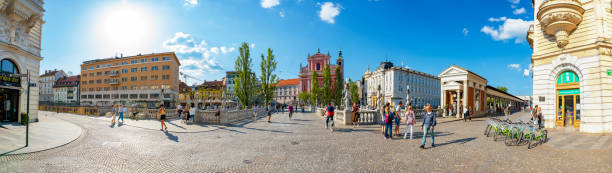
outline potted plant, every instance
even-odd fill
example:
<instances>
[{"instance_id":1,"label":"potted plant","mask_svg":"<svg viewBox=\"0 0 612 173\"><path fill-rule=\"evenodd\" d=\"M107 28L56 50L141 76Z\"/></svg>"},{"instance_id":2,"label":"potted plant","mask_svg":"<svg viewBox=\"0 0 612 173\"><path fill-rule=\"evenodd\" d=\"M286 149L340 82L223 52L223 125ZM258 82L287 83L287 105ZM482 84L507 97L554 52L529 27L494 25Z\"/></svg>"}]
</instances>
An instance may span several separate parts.
<instances>
[{"instance_id":1,"label":"potted plant","mask_svg":"<svg viewBox=\"0 0 612 173\"><path fill-rule=\"evenodd\" d=\"M25 113L21 113L21 124L25 126L26 125L29 123L29 118L27 114Z\"/></svg>"}]
</instances>

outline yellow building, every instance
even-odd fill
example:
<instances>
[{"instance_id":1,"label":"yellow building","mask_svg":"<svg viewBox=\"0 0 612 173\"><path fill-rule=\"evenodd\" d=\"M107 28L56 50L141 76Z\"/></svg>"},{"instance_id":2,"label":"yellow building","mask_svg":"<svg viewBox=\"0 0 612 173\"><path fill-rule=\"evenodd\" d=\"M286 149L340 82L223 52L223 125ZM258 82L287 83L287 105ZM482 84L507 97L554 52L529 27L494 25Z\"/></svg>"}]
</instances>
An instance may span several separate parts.
<instances>
[{"instance_id":1,"label":"yellow building","mask_svg":"<svg viewBox=\"0 0 612 173\"><path fill-rule=\"evenodd\" d=\"M532 58L533 76L533 104L542 107L546 128L556 128L563 127L574 128L579 131L593 133L612 132L612 15L610 0L533 0L534 10L534 23L528 31L527 38L533 50Z\"/></svg>"},{"instance_id":2,"label":"yellow building","mask_svg":"<svg viewBox=\"0 0 612 173\"><path fill-rule=\"evenodd\" d=\"M206 104L220 104L223 96L224 88L223 81L218 81L214 80L216 81L206 81L201 85L196 87L195 92L195 98L198 102Z\"/></svg>"}]
</instances>

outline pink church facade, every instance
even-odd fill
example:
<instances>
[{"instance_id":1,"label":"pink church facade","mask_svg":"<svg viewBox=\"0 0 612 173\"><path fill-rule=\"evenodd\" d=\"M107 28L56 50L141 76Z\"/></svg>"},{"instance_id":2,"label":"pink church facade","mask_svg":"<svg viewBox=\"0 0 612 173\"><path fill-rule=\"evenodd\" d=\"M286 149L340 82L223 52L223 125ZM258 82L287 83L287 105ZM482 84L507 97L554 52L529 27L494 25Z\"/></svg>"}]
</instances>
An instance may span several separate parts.
<instances>
[{"instance_id":1,"label":"pink church facade","mask_svg":"<svg viewBox=\"0 0 612 173\"><path fill-rule=\"evenodd\" d=\"M310 93L311 88L313 79L312 78L312 72L315 71L318 75L318 82L321 87L324 80L322 76L325 65L329 65L331 74L332 83L336 83L335 82L336 75L340 75L343 80L344 74L343 76L344 66L344 60L342 56L342 51L339 51L338 56L336 60L336 64L331 64L330 61L331 57L329 53L327 55L321 54L319 49L317 53L307 58L307 65L305 66L300 65L300 75L299 73L301 91ZM335 74L335 70L336 66L340 68L340 74Z\"/></svg>"}]
</instances>

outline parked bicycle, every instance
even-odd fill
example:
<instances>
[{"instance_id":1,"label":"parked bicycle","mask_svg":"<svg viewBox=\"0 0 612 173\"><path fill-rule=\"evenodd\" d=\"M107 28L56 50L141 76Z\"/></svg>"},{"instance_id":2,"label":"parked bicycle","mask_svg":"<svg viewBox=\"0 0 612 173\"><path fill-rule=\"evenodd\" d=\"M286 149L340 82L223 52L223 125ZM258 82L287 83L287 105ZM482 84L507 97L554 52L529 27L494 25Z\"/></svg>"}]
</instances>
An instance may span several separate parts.
<instances>
[{"instance_id":1,"label":"parked bicycle","mask_svg":"<svg viewBox=\"0 0 612 173\"><path fill-rule=\"evenodd\" d=\"M527 144L529 149L531 149L538 145L540 145L547 142L547 130L539 129L536 123L532 120L528 122L522 122L521 120L514 122L507 120L503 120L495 118L489 118L487 121L487 125L484 132L485 136L489 137L493 134L494 141L497 141L498 136L504 135L504 143L508 146L516 145Z\"/></svg>"}]
</instances>

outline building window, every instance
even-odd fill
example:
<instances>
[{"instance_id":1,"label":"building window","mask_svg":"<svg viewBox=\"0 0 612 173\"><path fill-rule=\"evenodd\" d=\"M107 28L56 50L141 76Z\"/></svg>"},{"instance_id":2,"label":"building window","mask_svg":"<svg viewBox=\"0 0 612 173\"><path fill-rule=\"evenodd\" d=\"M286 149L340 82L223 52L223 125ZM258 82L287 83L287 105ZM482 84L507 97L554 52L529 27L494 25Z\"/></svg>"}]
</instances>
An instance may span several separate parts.
<instances>
[{"instance_id":1,"label":"building window","mask_svg":"<svg viewBox=\"0 0 612 173\"><path fill-rule=\"evenodd\" d=\"M166 61L170 60L170 57L164 57L163 56L162 61Z\"/></svg>"},{"instance_id":2,"label":"building window","mask_svg":"<svg viewBox=\"0 0 612 173\"><path fill-rule=\"evenodd\" d=\"M131 60L131 62L129 63L133 64L137 64L138 62L138 60Z\"/></svg>"},{"instance_id":3,"label":"building window","mask_svg":"<svg viewBox=\"0 0 612 173\"><path fill-rule=\"evenodd\" d=\"M147 67L143 67L139 70L142 72L147 71L148 68Z\"/></svg>"},{"instance_id":4,"label":"building window","mask_svg":"<svg viewBox=\"0 0 612 173\"><path fill-rule=\"evenodd\" d=\"M128 81L127 78L121 78L122 83L123 82L127 82Z\"/></svg>"},{"instance_id":5,"label":"building window","mask_svg":"<svg viewBox=\"0 0 612 173\"><path fill-rule=\"evenodd\" d=\"M155 62L159 61L159 58L157 57L153 57L155 58L151 58L151 62Z\"/></svg>"},{"instance_id":6,"label":"building window","mask_svg":"<svg viewBox=\"0 0 612 173\"><path fill-rule=\"evenodd\" d=\"M151 78L151 80L158 80L158 75L152 75Z\"/></svg>"},{"instance_id":7,"label":"building window","mask_svg":"<svg viewBox=\"0 0 612 173\"><path fill-rule=\"evenodd\" d=\"M144 63L148 61L148 59L141 59L141 63Z\"/></svg>"},{"instance_id":8,"label":"building window","mask_svg":"<svg viewBox=\"0 0 612 173\"><path fill-rule=\"evenodd\" d=\"M318 62L316 65L316 70L319 71L320 69L320 64Z\"/></svg>"},{"instance_id":9,"label":"building window","mask_svg":"<svg viewBox=\"0 0 612 173\"><path fill-rule=\"evenodd\" d=\"M101 65L96 65L96 69L102 68L101 67Z\"/></svg>"},{"instance_id":10,"label":"building window","mask_svg":"<svg viewBox=\"0 0 612 173\"><path fill-rule=\"evenodd\" d=\"M111 89L108 87L104 87L104 91L109 91Z\"/></svg>"},{"instance_id":11,"label":"building window","mask_svg":"<svg viewBox=\"0 0 612 173\"><path fill-rule=\"evenodd\" d=\"M129 63L127 61L123 61L122 64L123 65L127 65Z\"/></svg>"},{"instance_id":12,"label":"building window","mask_svg":"<svg viewBox=\"0 0 612 173\"><path fill-rule=\"evenodd\" d=\"M131 77L130 80L133 81L137 81L137 77Z\"/></svg>"},{"instance_id":13,"label":"building window","mask_svg":"<svg viewBox=\"0 0 612 173\"><path fill-rule=\"evenodd\" d=\"M138 98L143 99L147 99L148 98L148 94L140 94L140 97Z\"/></svg>"},{"instance_id":14,"label":"building window","mask_svg":"<svg viewBox=\"0 0 612 173\"><path fill-rule=\"evenodd\" d=\"M120 97L122 99L127 99L128 98L128 94L121 94Z\"/></svg>"},{"instance_id":15,"label":"building window","mask_svg":"<svg viewBox=\"0 0 612 173\"><path fill-rule=\"evenodd\" d=\"M169 77L171 76L167 75L162 75L162 80L169 80Z\"/></svg>"},{"instance_id":16,"label":"building window","mask_svg":"<svg viewBox=\"0 0 612 173\"><path fill-rule=\"evenodd\" d=\"M137 99L138 95L139 94L129 94L129 98L132 99Z\"/></svg>"},{"instance_id":17,"label":"building window","mask_svg":"<svg viewBox=\"0 0 612 173\"><path fill-rule=\"evenodd\" d=\"M89 91L94 91L94 88L89 88Z\"/></svg>"},{"instance_id":18,"label":"building window","mask_svg":"<svg viewBox=\"0 0 612 173\"><path fill-rule=\"evenodd\" d=\"M102 76L102 72L98 72L97 71L96 76Z\"/></svg>"},{"instance_id":19,"label":"building window","mask_svg":"<svg viewBox=\"0 0 612 173\"><path fill-rule=\"evenodd\" d=\"M96 99L101 99L102 97L102 95L98 94L96 95L95 96Z\"/></svg>"},{"instance_id":20,"label":"building window","mask_svg":"<svg viewBox=\"0 0 612 173\"><path fill-rule=\"evenodd\" d=\"M104 79L104 83L106 84L110 82L110 80L108 79Z\"/></svg>"},{"instance_id":21,"label":"building window","mask_svg":"<svg viewBox=\"0 0 612 173\"><path fill-rule=\"evenodd\" d=\"M92 70L94 69L94 66L90 66L89 69Z\"/></svg>"},{"instance_id":22,"label":"building window","mask_svg":"<svg viewBox=\"0 0 612 173\"><path fill-rule=\"evenodd\" d=\"M158 66L151 66L151 70L153 71L157 71L158 70Z\"/></svg>"},{"instance_id":23,"label":"building window","mask_svg":"<svg viewBox=\"0 0 612 173\"><path fill-rule=\"evenodd\" d=\"M110 71L106 71L105 70L104 75L109 75L110 73Z\"/></svg>"},{"instance_id":24,"label":"building window","mask_svg":"<svg viewBox=\"0 0 612 173\"><path fill-rule=\"evenodd\" d=\"M106 64L103 66L107 67L110 67L110 64Z\"/></svg>"},{"instance_id":25,"label":"building window","mask_svg":"<svg viewBox=\"0 0 612 173\"><path fill-rule=\"evenodd\" d=\"M122 69L122 73L125 74L129 72L130 71L126 68L127 69Z\"/></svg>"},{"instance_id":26,"label":"building window","mask_svg":"<svg viewBox=\"0 0 612 173\"><path fill-rule=\"evenodd\" d=\"M113 92L114 91L118 90L118 88L119 87L115 86L113 87L112 88Z\"/></svg>"},{"instance_id":27,"label":"building window","mask_svg":"<svg viewBox=\"0 0 612 173\"><path fill-rule=\"evenodd\" d=\"M121 86L121 90L127 90L129 88L126 86Z\"/></svg>"},{"instance_id":28,"label":"building window","mask_svg":"<svg viewBox=\"0 0 612 173\"><path fill-rule=\"evenodd\" d=\"M87 69L87 67L82 67L82 71L86 71Z\"/></svg>"},{"instance_id":29,"label":"building window","mask_svg":"<svg viewBox=\"0 0 612 173\"><path fill-rule=\"evenodd\" d=\"M152 99L156 99L159 98L159 94L150 94L150 98Z\"/></svg>"},{"instance_id":30,"label":"building window","mask_svg":"<svg viewBox=\"0 0 612 173\"><path fill-rule=\"evenodd\" d=\"M170 68L170 66L166 65L164 66L162 66L162 70L169 70Z\"/></svg>"},{"instance_id":31,"label":"building window","mask_svg":"<svg viewBox=\"0 0 612 173\"><path fill-rule=\"evenodd\" d=\"M89 77L93 77L94 75L94 73L89 73Z\"/></svg>"},{"instance_id":32,"label":"building window","mask_svg":"<svg viewBox=\"0 0 612 173\"><path fill-rule=\"evenodd\" d=\"M98 79L100 80L96 80L96 84L101 84L102 82L102 80Z\"/></svg>"},{"instance_id":33,"label":"building window","mask_svg":"<svg viewBox=\"0 0 612 173\"><path fill-rule=\"evenodd\" d=\"M104 94L103 97L105 99L110 99L110 95L108 94Z\"/></svg>"},{"instance_id":34,"label":"building window","mask_svg":"<svg viewBox=\"0 0 612 173\"><path fill-rule=\"evenodd\" d=\"M141 81L146 81L147 80L147 76L141 76L141 80L140 78Z\"/></svg>"},{"instance_id":35,"label":"building window","mask_svg":"<svg viewBox=\"0 0 612 173\"><path fill-rule=\"evenodd\" d=\"M89 80L89 84L93 84L95 82L93 80Z\"/></svg>"},{"instance_id":36,"label":"building window","mask_svg":"<svg viewBox=\"0 0 612 173\"><path fill-rule=\"evenodd\" d=\"M136 68L131 68L131 72L138 72L138 69Z\"/></svg>"}]
</instances>

